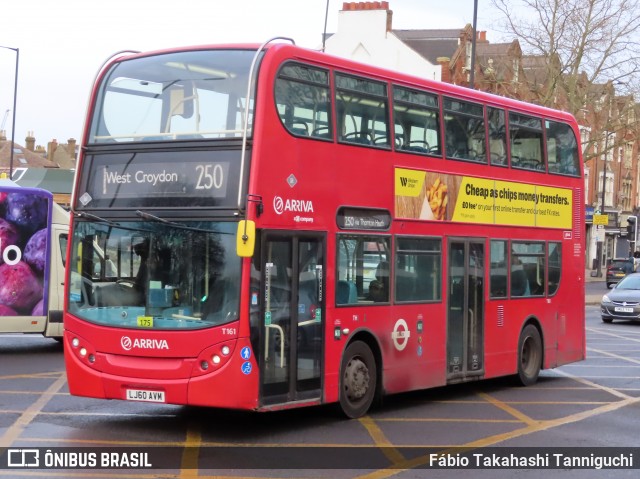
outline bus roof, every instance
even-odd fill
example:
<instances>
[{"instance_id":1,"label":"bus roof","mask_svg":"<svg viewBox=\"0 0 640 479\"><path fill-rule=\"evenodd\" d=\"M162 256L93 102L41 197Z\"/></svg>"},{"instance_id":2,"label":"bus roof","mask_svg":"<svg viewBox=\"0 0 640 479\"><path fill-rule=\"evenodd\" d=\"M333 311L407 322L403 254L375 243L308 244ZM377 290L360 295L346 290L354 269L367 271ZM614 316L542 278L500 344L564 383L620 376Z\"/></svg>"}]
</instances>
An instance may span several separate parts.
<instances>
[{"instance_id":1,"label":"bus roof","mask_svg":"<svg viewBox=\"0 0 640 479\"><path fill-rule=\"evenodd\" d=\"M428 88L446 95L498 105L512 109L575 122L574 116L567 112L490 93L444 82L420 77L396 71L385 69L368 64L288 43L270 43L263 48L272 52L283 59L287 57L295 59L311 61L329 67L359 75L364 75L376 78L380 80L397 82L409 87ZM130 54L126 55L114 56L108 64L135 58L141 58L155 55L200 50L234 49L243 50L257 50L261 44L253 43L231 43L229 44L214 44L178 47Z\"/></svg>"}]
</instances>

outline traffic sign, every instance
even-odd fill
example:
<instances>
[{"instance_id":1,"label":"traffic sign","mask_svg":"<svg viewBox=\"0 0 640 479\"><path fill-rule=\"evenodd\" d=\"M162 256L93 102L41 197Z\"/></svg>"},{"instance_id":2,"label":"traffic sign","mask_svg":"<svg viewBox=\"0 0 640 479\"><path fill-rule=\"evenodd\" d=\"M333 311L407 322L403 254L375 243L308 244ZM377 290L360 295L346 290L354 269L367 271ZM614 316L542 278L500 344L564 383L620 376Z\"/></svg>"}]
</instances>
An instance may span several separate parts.
<instances>
[{"instance_id":1,"label":"traffic sign","mask_svg":"<svg viewBox=\"0 0 640 479\"><path fill-rule=\"evenodd\" d=\"M608 225L609 220L609 216L605 214L594 214L593 217L593 224L596 225Z\"/></svg>"}]
</instances>

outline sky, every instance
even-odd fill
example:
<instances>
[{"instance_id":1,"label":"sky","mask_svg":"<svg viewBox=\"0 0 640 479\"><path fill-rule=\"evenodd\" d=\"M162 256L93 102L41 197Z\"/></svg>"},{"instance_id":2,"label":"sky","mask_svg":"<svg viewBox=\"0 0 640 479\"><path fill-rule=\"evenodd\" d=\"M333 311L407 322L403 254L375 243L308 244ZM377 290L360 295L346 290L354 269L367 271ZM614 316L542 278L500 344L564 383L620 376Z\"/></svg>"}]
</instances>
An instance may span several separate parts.
<instances>
[{"instance_id":1,"label":"sky","mask_svg":"<svg viewBox=\"0 0 640 479\"><path fill-rule=\"evenodd\" d=\"M33 132L37 145L45 146L55 138L61 144L72 138L81 141L89 95L97 71L110 55L121 50L145 51L178 46L236 42L261 43L274 36L292 37L297 45L316 49L321 47L327 0L112 0L104 2L96 0L4 0L2 8L0 35L0 46L19 49L17 101L15 124L15 142L22 145L29 132ZM387 0L393 12L393 29L414 29L461 28L473 22L474 0ZM12 127L16 54L12 49L0 48L0 123L10 139ZM492 26L497 14L491 9L489 0L478 0L477 30L488 30L487 39L493 42L499 39L492 37ZM343 0L329 0L326 32L335 32Z\"/></svg>"}]
</instances>

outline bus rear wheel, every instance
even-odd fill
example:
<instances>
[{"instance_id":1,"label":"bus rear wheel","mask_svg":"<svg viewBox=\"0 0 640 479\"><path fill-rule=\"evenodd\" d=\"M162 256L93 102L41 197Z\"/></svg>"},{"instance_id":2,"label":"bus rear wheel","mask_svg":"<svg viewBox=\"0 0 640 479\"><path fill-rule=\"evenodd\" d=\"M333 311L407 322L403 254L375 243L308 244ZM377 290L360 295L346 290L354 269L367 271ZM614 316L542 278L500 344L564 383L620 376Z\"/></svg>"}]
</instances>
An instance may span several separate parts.
<instances>
[{"instance_id":1,"label":"bus rear wheel","mask_svg":"<svg viewBox=\"0 0 640 479\"><path fill-rule=\"evenodd\" d=\"M377 367L373 353L367 344L361 341L355 341L347 347L342 360L340 386L340 405L343 412L346 416L353 419L363 416L369 409L375 397L377 382Z\"/></svg>"},{"instance_id":2,"label":"bus rear wheel","mask_svg":"<svg viewBox=\"0 0 640 479\"><path fill-rule=\"evenodd\" d=\"M542 343L540 335L537 328L529 323L522 331L519 339L518 350L518 370L517 377L518 383L524 386L529 386L536 383L542 366Z\"/></svg>"}]
</instances>

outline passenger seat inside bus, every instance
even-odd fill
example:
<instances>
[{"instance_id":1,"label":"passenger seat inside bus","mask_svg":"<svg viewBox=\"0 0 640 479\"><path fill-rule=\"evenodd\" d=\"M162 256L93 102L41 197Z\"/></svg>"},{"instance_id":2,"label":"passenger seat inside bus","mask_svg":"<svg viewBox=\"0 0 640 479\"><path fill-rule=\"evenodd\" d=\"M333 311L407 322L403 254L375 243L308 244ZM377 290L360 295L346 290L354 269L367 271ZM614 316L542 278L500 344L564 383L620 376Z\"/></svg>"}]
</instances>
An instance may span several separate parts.
<instances>
[{"instance_id":1,"label":"passenger seat inside bus","mask_svg":"<svg viewBox=\"0 0 640 479\"><path fill-rule=\"evenodd\" d=\"M336 304L353 304L357 303L357 292L355 284L351 282L344 280L340 280L337 282L336 299Z\"/></svg>"}]
</instances>

